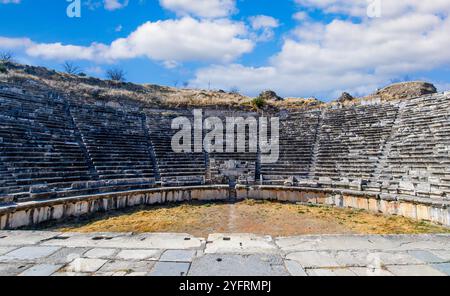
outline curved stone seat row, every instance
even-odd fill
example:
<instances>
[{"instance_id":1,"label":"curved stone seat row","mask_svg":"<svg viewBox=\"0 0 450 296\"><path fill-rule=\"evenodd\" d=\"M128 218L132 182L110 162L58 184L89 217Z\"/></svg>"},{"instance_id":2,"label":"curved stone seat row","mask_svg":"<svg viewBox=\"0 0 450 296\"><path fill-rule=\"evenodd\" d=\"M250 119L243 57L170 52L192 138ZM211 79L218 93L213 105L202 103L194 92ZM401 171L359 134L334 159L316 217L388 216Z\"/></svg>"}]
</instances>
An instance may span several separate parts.
<instances>
[{"instance_id":1,"label":"curved stone seat row","mask_svg":"<svg viewBox=\"0 0 450 296\"><path fill-rule=\"evenodd\" d=\"M68 99L55 94L13 89L0 83L0 202L21 201L149 188L157 186L181 186L211 184L257 184L350 189L385 194L395 194L437 199L450 199L450 94L438 94L399 102L349 106L308 111L294 111L280 116L280 141L279 160L274 163L261 163L261 150L249 152L248 135L234 134L246 138L246 152L194 152L193 142L191 153L175 153L171 146L172 137L177 131L171 129L172 120L180 115L194 121L190 110L143 110L139 112L109 107L77 105L75 98ZM204 112L222 118L233 115L232 111L208 110Z\"/></svg>"}]
</instances>

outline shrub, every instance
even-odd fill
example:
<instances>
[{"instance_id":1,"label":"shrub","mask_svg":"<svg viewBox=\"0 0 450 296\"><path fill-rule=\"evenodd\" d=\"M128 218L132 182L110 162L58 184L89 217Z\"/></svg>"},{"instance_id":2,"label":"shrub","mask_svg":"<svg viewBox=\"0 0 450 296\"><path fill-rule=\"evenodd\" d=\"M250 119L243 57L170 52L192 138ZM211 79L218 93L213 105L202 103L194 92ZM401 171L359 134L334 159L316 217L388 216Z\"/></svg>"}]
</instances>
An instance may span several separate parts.
<instances>
[{"instance_id":1,"label":"shrub","mask_svg":"<svg viewBox=\"0 0 450 296\"><path fill-rule=\"evenodd\" d=\"M257 97L252 100L252 105L257 108L260 109L264 107L265 103L266 103L264 98L260 96Z\"/></svg>"},{"instance_id":2,"label":"shrub","mask_svg":"<svg viewBox=\"0 0 450 296\"><path fill-rule=\"evenodd\" d=\"M6 74L8 71L6 66L2 63L0 63L0 73L2 74Z\"/></svg>"}]
</instances>

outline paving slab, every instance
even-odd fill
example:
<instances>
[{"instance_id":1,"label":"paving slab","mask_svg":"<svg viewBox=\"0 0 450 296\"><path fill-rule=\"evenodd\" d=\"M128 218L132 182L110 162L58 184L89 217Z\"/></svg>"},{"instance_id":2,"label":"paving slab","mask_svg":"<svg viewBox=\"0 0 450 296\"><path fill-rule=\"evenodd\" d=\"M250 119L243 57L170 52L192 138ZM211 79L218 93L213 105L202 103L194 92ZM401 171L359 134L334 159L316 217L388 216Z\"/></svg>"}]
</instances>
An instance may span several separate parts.
<instances>
[{"instance_id":1,"label":"paving slab","mask_svg":"<svg viewBox=\"0 0 450 296\"><path fill-rule=\"evenodd\" d=\"M291 260L286 260L285 262L285 266L290 275L295 276L307 276L307 274L305 270L303 268L298 262Z\"/></svg>"},{"instance_id":2,"label":"paving slab","mask_svg":"<svg viewBox=\"0 0 450 296\"><path fill-rule=\"evenodd\" d=\"M195 259L192 263L191 268L189 272L189 276L285 276L289 274L284 265L283 260L279 255L264 254L249 254L245 255L227 254L206 254L206 255Z\"/></svg>"},{"instance_id":3,"label":"paving slab","mask_svg":"<svg viewBox=\"0 0 450 296\"><path fill-rule=\"evenodd\" d=\"M84 253L83 257L97 259L104 259L113 258L114 256L118 251L117 249L108 249L98 248L94 248Z\"/></svg>"},{"instance_id":4,"label":"paving slab","mask_svg":"<svg viewBox=\"0 0 450 296\"><path fill-rule=\"evenodd\" d=\"M133 250L129 249L131 250L123 250L118 253L116 257L117 259L128 260L157 260L161 257L162 250Z\"/></svg>"},{"instance_id":5,"label":"paving slab","mask_svg":"<svg viewBox=\"0 0 450 296\"><path fill-rule=\"evenodd\" d=\"M150 273L148 274L151 276L186 276L188 273L190 265L190 263L170 262L157 262Z\"/></svg>"},{"instance_id":6,"label":"paving slab","mask_svg":"<svg viewBox=\"0 0 450 296\"><path fill-rule=\"evenodd\" d=\"M267 236L251 234L211 234L208 238L205 251L206 254L225 253L236 253L240 254L247 253L278 253L278 249L273 240L271 236Z\"/></svg>"},{"instance_id":7,"label":"paving slab","mask_svg":"<svg viewBox=\"0 0 450 296\"><path fill-rule=\"evenodd\" d=\"M17 275L32 266L33 265L28 264L14 263L0 263L0 276L13 276Z\"/></svg>"},{"instance_id":8,"label":"paving slab","mask_svg":"<svg viewBox=\"0 0 450 296\"><path fill-rule=\"evenodd\" d=\"M69 263L78 258L82 257L84 253L85 253L90 249L86 248L62 248L53 254L47 257L46 257L36 261L43 264L45 263L50 264L62 264Z\"/></svg>"},{"instance_id":9,"label":"paving slab","mask_svg":"<svg viewBox=\"0 0 450 296\"><path fill-rule=\"evenodd\" d=\"M438 270L430 266L426 265L396 265L392 266L388 266L387 269L388 271L397 276L445 276L445 274Z\"/></svg>"},{"instance_id":10,"label":"paving slab","mask_svg":"<svg viewBox=\"0 0 450 296\"><path fill-rule=\"evenodd\" d=\"M28 246L17 249L2 256L0 256L0 261L30 261L40 259L49 256L54 253L60 249L60 247L32 246Z\"/></svg>"},{"instance_id":11,"label":"paving slab","mask_svg":"<svg viewBox=\"0 0 450 296\"><path fill-rule=\"evenodd\" d=\"M450 251L444 250L431 250L429 251L438 257L441 258L447 262L450 262Z\"/></svg>"},{"instance_id":12,"label":"paving slab","mask_svg":"<svg viewBox=\"0 0 450 296\"><path fill-rule=\"evenodd\" d=\"M45 264L39 264L31 267L18 275L21 276L50 276L61 268L63 267L63 265Z\"/></svg>"},{"instance_id":13,"label":"paving slab","mask_svg":"<svg viewBox=\"0 0 450 296\"><path fill-rule=\"evenodd\" d=\"M251 276L290 275L298 276L313 275L348 275L371 276L412 275L450 275L450 235L315 235L279 238L275 239L269 236L249 234L211 234L206 240L185 234L157 233L143 234L121 233L66 233L21 231L13 232L0 230L0 271L0 275L105 276L186 275L247 275Z\"/></svg>"},{"instance_id":14,"label":"paving slab","mask_svg":"<svg viewBox=\"0 0 450 296\"><path fill-rule=\"evenodd\" d=\"M414 257L421 261L423 263L441 263L446 262L446 260L429 251L423 250L411 250L413 251L408 251L408 255L409 254Z\"/></svg>"},{"instance_id":15,"label":"paving slab","mask_svg":"<svg viewBox=\"0 0 450 296\"><path fill-rule=\"evenodd\" d=\"M0 246L14 246L33 245L59 235L60 233L53 232L37 231L0 231Z\"/></svg>"},{"instance_id":16,"label":"paving slab","mask_svg":"<svg viewBox=\"0 0 450 296\"><path fill-rule=\"evenodd\" d=\"M84 273L70 272L57 272L51 275L56 277L60 276L67 277L83 277L92 275L89 273Z\"/></svg>"},{"instance_id":17,"label":"paving slab","mask_svg":"<svg viewBox=\"0 0 450 296\"><path fill-rule=\"evenodd\" d=\"M308 269L307 272L309 276L356 276L356 274L349 269L347 268L341 268L337 269Z\"/></svg>"},{"instance_id":18,"label":"paving slab","mask_svg":"<svg viewBox=\"0 0 450 296\"><path fill-rule=\"evenodd\" d=\"M171 233L156 233L142 234L120 233L100 233L92 234L70 233L64 233L61 237L65 239L51 239L43 243L43 245L58 246L83 247L98 248L143 249L193 249L200 248L203 243L203 239L187 234Z\"/></svg>"},{"instance_id":19,"label":"paving slab","mask_svg":"<svg viewBox=\"0 0 450 296\"><path fill-rule=\"evenodd\" d=\"M396 235L384 236L384 238L390 241L394 246L389 249L398 251L403 250L450 250L450 236L444 235L426 235Z\"/></svg>"},{"instance_id":20,"label":"paving slab","mask_svg":"<svg viewBox=\"0 0 450 296\"><path fill-rule=\"evenodd\" d=\"M65 269L66 272L83 273L90 273L95 272L101 268L107 261L107 260L100 259L78 258L77 258L68 265Z\"/></svg>"},{"instance_id":21,"label":"paving slab","mask_svg":"<svg viewBox=\"0 0 450 296\"><path fill-rule=\"evenodd\" d=\"M0 256L5 254L18 248L19 247L0 247Z\"/></svg>"},{"instance_id":22,"label":"paving slab","mask_svg":"<svg viewBox=\"0 0 450 296\"><path fill-rule=\"evenodd\" d=\"M444 263L440 264L432 264L431 266L437 270L438 270L448 276L450 276L450 263Z\"/></svg>"},{"instance_id":23,"label":"paving slab","mask_svg":"<svg viewBox=\"0 0 450 296\"><path fill-rule=\"evenodd\" d=\"M286 257L287 260L292 260L298 262L302 267L307 268L312 268L327 267L329 268L334 267L338 267L342 266L336 261L336 259L331 252L322 251L318 252L314 251L306 251L304 252L297 252L288 254Z\"/></svg>"},{"instance_id":24,"label":"paving slab","mask_svg":"<svg viewBox=\"0 0 450 296\"><path fill-rule=\"evenodd\" d=\"M350 267L349 270L350 270L358 276L392 276L394 275L390 272L384 269L377 268L357 267Z\"/></svg>"},{"instance_id":25,"label":"paving slab","mask_svg":"<svg viewBox=\"0 0 450 296\"><path fill-rule=\"evenodd\" d=\"M194 250L168 250L164 252L159 260L161 261L170 262L192 262L197 252Z\"/></svg>"},{"instance_id":26,"label":"paving slab","mask_svg":"<svg viewBox=\"0 0 450 296\"><path fill-rule=\"evenodd\" d=\"M303 251L308 251L315 250L313 251L340 250L380 250L393 248L399 246L390 240L380 236L371 236L355 235L351 236L337 235L326 235L320 236L314 235L316 236L309 236L287 237L277 238L276 241L277 246L284 252Z\"/></svg>"},{"instance_id":27,"label":"paving slab","mask_svg":"<svg viewBox=\"0 0 450 296\"><path fill-rule=\"evenodd\" d=\"M124 273L123 276L127 275L131 275L139 273L143 273L144 275L148 274L151 270L155 263L154 261L136 261L138 262L133 261L115 260L111 260L102 266L96 273L96 275L107 276L117 276L121 273Z\"/></svg>"}]
</instances>

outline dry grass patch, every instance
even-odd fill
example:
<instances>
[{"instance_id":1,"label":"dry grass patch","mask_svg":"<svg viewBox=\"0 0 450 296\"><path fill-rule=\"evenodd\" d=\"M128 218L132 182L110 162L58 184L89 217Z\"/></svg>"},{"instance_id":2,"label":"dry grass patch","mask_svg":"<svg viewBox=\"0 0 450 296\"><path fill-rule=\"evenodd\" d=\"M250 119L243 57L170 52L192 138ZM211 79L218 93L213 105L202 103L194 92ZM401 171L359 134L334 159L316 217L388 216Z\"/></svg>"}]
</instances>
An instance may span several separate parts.
<instances>
[{"instance_id":1,"label":"dry grass patch","mask_svg":"<svg viewBox=\"0 0 450 296\"><path fill-rule=\"evenodd\" d=\"M217 232L234 233L252 233L279 236L314 234L411 234L434 233L450 233L450 229L426 222L415 221L404 217L375 214L360 210L344 209L324 206L302 205L276 202L248 200L236 203L201 203L197 202L148 207L141 207L97 215L79 220L72 220L62 225L44 225L45 228L66 232L165 232L188 233L197 236L205 237L209 234Z\"/></svg>"}]
</instances>

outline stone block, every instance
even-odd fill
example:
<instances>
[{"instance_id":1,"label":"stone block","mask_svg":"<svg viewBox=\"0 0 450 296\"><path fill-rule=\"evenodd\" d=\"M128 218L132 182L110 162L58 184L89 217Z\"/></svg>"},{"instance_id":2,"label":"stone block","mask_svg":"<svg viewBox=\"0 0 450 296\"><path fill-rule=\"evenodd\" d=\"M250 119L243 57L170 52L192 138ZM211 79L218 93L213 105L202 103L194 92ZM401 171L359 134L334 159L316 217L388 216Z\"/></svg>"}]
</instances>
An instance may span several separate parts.
<instances>
[{"instance_id":1,"label":"stone block","mask_svg":"<svg viewBox=\"0 0 450 296\"><path fill-rule=\"evenodd\" d=\"M89 258L97 259L101 258L105 258L105 259L109 258L113 258L117 251L116 249L107 249L99 248L95 248L88 251L84 254L84 257Z\"/></svg>"},{"instance_id":2,"label":"stone block","mask_svg":"<svg viewBox=\"0 0 450 296\"><path fill-rule=\"evenodd\" d=\"M2 256L0 256L0 261L30 261L37 260L42 258L47 257L54 253L60 249L59 247L54 247L34 246L30 246L28 247L24 247L17 249Z\"/></svg>"},{"instance_id":3,"label":"stone block","mask_svg":"<svg viewBox=\"0 0 450 296\"><path fill-rule=\"evenodd\" d=\"M289 275L289 274L284 266L282 258L278 255L262 254L243 255L233 254L208 254L193 260L189 273L189 276L280 276Z\"/></svg>"},{"instance_id":4,"label":"stone block","mask_svg":"<svg viewBox=\"0 0 450 296\"><path fill-rule=\"evenodd\" d=\"M159 260L161 261L172 262L191 262L195 256L197 251L193 250L168 250L164 252Z\"/></svg>"},{"instance_id":5,"label":"stone block","mask_svg":"<svg viewBox=\"0 0 450 296\"><path fill-rule=\"evenodd\" d=\"M63 265L43 264L39 264L31 267L18 275L21 276L40 276L38 277L45 276L49 276L51 275L60 269Z\"/></svg>"},{"instance_id":6,"label":"stone block","mask_svg":"<svg viewBox=\"0 0 450 296\"><path fill-rule=\"evenodd\" d=\"M387 267L388 271L397 276L445 276L446 274L428 265L392 265L394 266L389 266Z\"/></svg>"},{"instance_id":7,"label":"stone block","mask_svg":"<svg viewBox=\"0 0 450 296\"><path fill-rule=\"evenodd\" d=\"M95 272L101 268L107 261L107 260L98 259L78 258L77 258L68 265L65 269L65 271L69 272L82 273L90 273Z\"/></svg>"},{"instance_id":8,"label":"stone block","mask_svg":"<svg viewBox=\"0 0 450 296\"><path fill-rule=\"evenodd\" d=\"M162 251L160 250L145 250L131 249L129 250L123 250L118 253L116 257L117 259L126 260L157 260L160 258Z\"/></svg>"},{"instance_id":9,"label":"stone block","mask_svg":"<svg viewBox=\"0 0 450 296\"><path fill-rule=\"evenodd\" d=\"M151 276L187 276L189 270L190 264L191 263L169 262L157 262L154 266L152 270L149 274Z\"/></svg>"}]
</instances>

